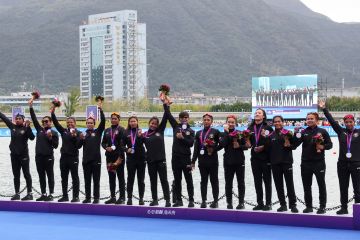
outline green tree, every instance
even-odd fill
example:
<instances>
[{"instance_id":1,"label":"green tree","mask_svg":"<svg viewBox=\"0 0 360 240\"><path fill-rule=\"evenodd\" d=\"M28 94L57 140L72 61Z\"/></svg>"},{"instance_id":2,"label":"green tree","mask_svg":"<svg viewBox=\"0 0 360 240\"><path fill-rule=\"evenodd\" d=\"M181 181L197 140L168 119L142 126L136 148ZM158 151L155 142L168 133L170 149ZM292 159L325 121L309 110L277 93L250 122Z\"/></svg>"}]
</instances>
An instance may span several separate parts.
<instances>
[{"instance_id":1,"label":"green tree","mask_svg":"<svg viewBox=\"0 0 360 240\"><path fill-rule=\"evenodd\" d=\"M72 88L70 91L67 101L64 104L66 111L65 115L68 117L72 116L75 112L77 108L80 104L80 92L79 88Z\"/></svg>"}]
</instances>

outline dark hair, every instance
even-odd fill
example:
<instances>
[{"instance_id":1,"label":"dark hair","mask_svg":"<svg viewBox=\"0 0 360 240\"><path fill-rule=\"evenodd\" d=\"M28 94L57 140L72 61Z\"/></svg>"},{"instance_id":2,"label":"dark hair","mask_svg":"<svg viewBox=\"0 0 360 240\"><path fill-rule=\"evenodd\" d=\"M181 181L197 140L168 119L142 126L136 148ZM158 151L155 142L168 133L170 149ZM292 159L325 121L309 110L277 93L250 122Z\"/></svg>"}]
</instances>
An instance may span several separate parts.
<instances>
[{"instance_id":1,"label":"dark hair","mask_svg":"<svg viewBox=\"0 0 360 240\"><path fill-rule=\"evenodd\" d=\"M319 120L319 114L316 112L311 112L307 113L306 117L308 117L310 115L314 115L317 121Z\"/></svg>"},{"instance_id":2,"label":"dark hair","mask_svg":"<svg viewBox=\"0 0 360 240\"><path fill-rule=\"evenodd\" d=\"M188 117L189 119L189 113L185 111L181 111L179 114L179 118L181 118Z\"/></svg>"},{"instance_id":3,"label":"dark hair","mask_svg":"<svg viewBox=\"0 0 360 240\"><path fill-rule=\"evenodd\" d=\"M41 119L43 120L47 118L50 122L52 122L52 118L49 116L45 116Z\"/></svg>"},{"instance_id":4,"label":"dark hair","mask_svg":"<svg viewBox=\"0 0 360 240\"><path fill-rule=\"evenodd\" d=\"M111 119L113 116L116 116L119 121L120 119L120 115L117 113L113 112L110 116Z\"/></svg>"},{"instance_id":5,"label":"dark hair","mask_svg":"<svg viewBox=\"0 0 360 240\"><path fill-rule=\"evenodd\" d=\"M275 118L280 118L282 122L284 122L284 118L280 115L277 115L273 117L272 122L274 122Z\"/></svg>"},{"instance_id":6,"label":"dark hair","mask_svg":"<svg viewBox=\"0 0 360 240\"><path fill-rule=\"evenodd\" d=\"M156 120L158 125L159 125L159 118L155 116L151 117L148 123L150 124L151 121Z\"/></svg>"},{"instance_id":7,"label":"dark hair","mask_svg":"<svg viewBox=\"0 0 360 240\"><path fill-rule=\"evenodd\" d=\"M73 120L75 124L76 122L76 121L75 117L67 117L66 121L67 120Z\"/></svg>"},{"instance_id":8,"label":"dark hair","mask_svg":"<svg viewBox=\"0 0 360 240\"><path fill-rule=\"evenodd\" d=\"M136 119L136 120L138 123L138 118L135 116L130 116L128 119L128 121L127 130L131 130L130 121L132 119ZM137 128L138 128L138 124L137 124Z\"/></svg>"},{"instance_id":9,"label":"dark hair","mask_svg":"<svg viewBox=\"0 0 360 240\"><path fill-rule=\"evenodd\" d=\"M96 122L95 118L91 117L88 117L86 120L86 124L89 119L93 120L94 125Z\"/></svg>"},{"instance_id":10,"label":"dark hair","mask_svg":"<svg viewBox=\"0 0 360 240\"><path fill-rule=\"evenodd\" d=\"M263 124L266 125L267 125L267 116L265 110L261 108L257 108L255 112L259 110L261 110L263 113L264 118L263 119ZM255 120L254 118L249 126L250 127L254 126L255 124Z\"/></svg>"}]
</instances>

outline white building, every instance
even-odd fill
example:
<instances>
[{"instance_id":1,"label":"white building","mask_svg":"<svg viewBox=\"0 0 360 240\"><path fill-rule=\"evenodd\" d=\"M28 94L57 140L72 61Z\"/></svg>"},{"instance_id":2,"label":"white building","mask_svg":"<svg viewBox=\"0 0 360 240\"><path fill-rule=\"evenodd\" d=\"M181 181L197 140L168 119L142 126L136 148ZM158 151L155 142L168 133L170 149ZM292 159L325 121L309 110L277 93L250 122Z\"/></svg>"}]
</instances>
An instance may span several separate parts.
<instances>
[{"instance_id":1,"label":"white building","mask_svg":"<svg viewBox=\"0 0 360 240\"><path fill-rule=\"evenodd\" d=\"M132 100L147 96L147 71L146 48L146 24L137 22L137 11L133 10L125 10L121 11L98 14L88 16L88 22L79 27L80 55L80 87L82 100L91 100L94 96L99 95L104 96L107 101L123 99Z\"/></svg>"}]
</instances>

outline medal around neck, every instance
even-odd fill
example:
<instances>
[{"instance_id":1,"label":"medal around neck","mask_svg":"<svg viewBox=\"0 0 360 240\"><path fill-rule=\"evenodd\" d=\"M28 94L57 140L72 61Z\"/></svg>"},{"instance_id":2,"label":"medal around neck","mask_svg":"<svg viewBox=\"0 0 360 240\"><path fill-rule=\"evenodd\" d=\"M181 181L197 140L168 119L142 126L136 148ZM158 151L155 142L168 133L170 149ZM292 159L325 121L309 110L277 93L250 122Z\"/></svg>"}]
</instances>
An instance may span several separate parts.
<instances>
[{"instance_id":1,"label":"medal around neck","mask_svg":"<svg viewBox=\"0 0 360 240\"><path fill-rule=\"evenodd\" d=\"M346 157L349 158L353 157L352 156L352 153L348 152L347 154L346 152Z\"/></svg>"},{"instance_id":2,"label":"medal around neck","mask_svg":"<svg viewBox=\"0 0 360 240\"><path fill-rule=\"evenodd\" d=\"M186 124L182 124L182 129L185 130L187 129L187 125Z\"/></svg>"},{"instance_id":3,"label":"medal around neck","mask_svg":"<svg viewBox=\"0 0 360 240\"><path fill-rule=\"evenodd\" d=\"M205 154L205 150L203 149L200 150L200 155L204 155Z\"/></svg>"},{"instance_id":4,"label":"medal around neck","mask_svg":"<svg viewBox=\"0 0 360 240\"><path fill-rule=\"evenodd\" d=\"M301 138L302 135L299 131L297 134L296 132L296 137L299 138Z\"/></svg>"},{"instance_id":5,"label":"medal around neck","mask_svg":"<svg viewBox=\"0 0 360 240\"><path fill-rule=\"evenodd\" d=\"M116 150L116 146L114 145L112 145L111 148L112 150Z\"/></svg>"},{"instance_id":6,"label":"medal around neck","mask_svg":"<svg viewBox=\"0 0 360 240\"><path fill-rule=\"evenodd\" d=\"M268 136L270 134L269 130L265 130L265 136Z\"/></svg>"}]
</instances>

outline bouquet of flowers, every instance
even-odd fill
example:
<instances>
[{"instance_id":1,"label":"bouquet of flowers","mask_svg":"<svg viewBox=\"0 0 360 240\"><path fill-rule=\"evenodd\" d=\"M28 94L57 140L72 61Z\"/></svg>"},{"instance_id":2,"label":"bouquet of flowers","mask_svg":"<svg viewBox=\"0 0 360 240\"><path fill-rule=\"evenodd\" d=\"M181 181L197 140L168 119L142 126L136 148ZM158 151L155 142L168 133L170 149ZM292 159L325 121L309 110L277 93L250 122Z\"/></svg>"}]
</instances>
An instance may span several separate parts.
<instances>
[{"instance_id":1,"label":"bouquet of flowers","mask_svg":"<svg viewBox=\"0 0 360 240\"><path fill-rule=\"evenodd\" d=\"M292 138L293 134L291 131L283 128L280 132L282 136L283 136L288 139Z\"/></svg>"},{"instance_id":2,"label":"bouquet of flowers","mask_svg":"<svg viewBox=\"0 0 360 240\"><path fill-rule=\"evenodd\" d=\"M241 139L242 135L241 137L241 132L237 130L232 131L234 132L229 133L229 136L233 138L235 140Z\"/></svg>"},{"instance_id":3,"label":"bouquet of flowers","mask_svg":"<svg viewBox=\"0 0 360 240\"><path fill-rule=\"evenodd\" d=\"M170 91L170 86L166 84L162 84L159 89L160 92L166 96L168 96Z\"/></svg>"},{"instance_id":4,"label":"bouquet of flowers","mask_svg":"<svg viewBox=\"0 0 360 240\"><path fill-rule=\"evenodd\" d=\"M314 143L318 146L319 145L323 145L324 143L324 139L321 133L317 133L312 139ZM319 149L317 149L317 152L319 153L322 151Z\"/></svg>"},{"instance_id":5,"label":"bouquet of flowers","mask_svg":"<svg viewBox=\"0 0 360 240\"><path fill-rule=\"evenodd\" d=\"M55 108L57 107L60 107L61 105L61 103L58 98L54 98L54 101L53 99L52 103Z\"/></svg>"},{"instance_id":6,"label":"bouquet of flowers","mask_svg":"<svg viewBox=\"0 0 360 240\"><path fill-rule=\"evenodd\" d=\"M97 102L101 101L102 103L104 101L104 97L103 97L99 95L100 96L96 96L95 99L96 103Z\"/></svg>"},{"instance_id":7,"label":"bouquet of flowers","mask_svg":"<svg viewBox=\"0 0 360 240\"><path fill-rule=\"evenodd\" d=\"M240 138L243 138L247 140L248 141L252 135L253 133L249 130L248 129L243 131L240 133Z\"/></svg>"},{"instance_id":8,"label":"bouquet of flowers","mask_svg":"<svg viewBox=\"0 0 360 240\"><path fill-rule=\"evenodd\" d=\"M212 146L216 145L215 144L214 140L213 139L209 139L209 138L205 140L205 142L207 149L208 155L212 155L212 154L214 150Z\"/></svg>"},{"instance_id":9,"label":"bouquet of flowers","mask_svg":"<svg viewBox=\"0 0 360 240\"><path fill-rule=\"evenodd\" d=\"M40 92L36 90L37 91L35 91L31 93L33 100L36 100L40 98Z\"/></svg>"}]
</instances>

